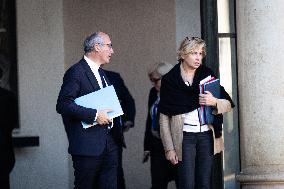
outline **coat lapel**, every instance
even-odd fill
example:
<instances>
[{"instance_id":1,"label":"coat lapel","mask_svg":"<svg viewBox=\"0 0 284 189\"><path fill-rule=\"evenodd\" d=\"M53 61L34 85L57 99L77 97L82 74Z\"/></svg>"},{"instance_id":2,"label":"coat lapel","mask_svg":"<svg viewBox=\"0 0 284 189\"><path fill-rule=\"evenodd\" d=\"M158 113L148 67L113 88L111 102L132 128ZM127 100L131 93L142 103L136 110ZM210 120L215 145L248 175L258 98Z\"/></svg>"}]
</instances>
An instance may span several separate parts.
<instances>
[{"instance_id":1,"label":"coat lapel","mask_svg":"<svg viewBox=\"0 0 284 189\"><path fill-rule=\"evenodd\" d=\"M94 91L99 90L100 88L100 87L96 78L94 74L89 66L85 60L86 59L82 59L82 61L81 59L82 65L89 80L92 86Z\"/></svg>"}]
</instances>

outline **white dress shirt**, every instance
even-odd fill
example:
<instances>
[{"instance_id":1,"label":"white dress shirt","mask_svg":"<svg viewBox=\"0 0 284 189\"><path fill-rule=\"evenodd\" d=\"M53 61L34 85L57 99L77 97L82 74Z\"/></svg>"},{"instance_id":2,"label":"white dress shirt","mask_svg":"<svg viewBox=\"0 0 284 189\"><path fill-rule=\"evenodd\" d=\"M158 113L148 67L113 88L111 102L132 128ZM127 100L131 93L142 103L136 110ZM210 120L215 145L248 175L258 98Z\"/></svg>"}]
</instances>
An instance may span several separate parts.
<instances>
[{"instance_id":1,"label":"white dress shirt","mask_svg":"<svg viewBox=\"0 0 284 189\"><path fill-rule=\"evenodd\" d=\"M184 118L184 124L183 131L188 132L193 132L195 133L200 132L204 132L210 130L209 126L207 125L200 125L199 117L198 114L198 110L196 109L191 112L190 112L183 114Z\"/></svg>"},{"instance_id":2,"label":"white dress shirt","mask_svg":"<svg viewBox=\"0 0 284 189\"><path fill-rule=\"evenodd\" d=\"M102 87L103 89L103 86L101 78L99 73L98 70L100 68L99 64L98 64L90 59L86 56L84 54L84 58L89 66L95 77L101 89ZM97 123L96 122L93 124L87 126L90 127L96 125ZM105 79L106 78L103 78L107 86L108 86L108 84ZM98 112L97 112L95 117L95 121L96 121ZM110 127L110 129L113 125L113 121Z\"/></svg>"},{"instance_id":3,"label":"white dress shirt","mask_svg":"<svg viewBox=\"0 0 284 189\"><path fill-rule=\"evenodd\" d=\"M98 83L101 89L102 87L103 89L102 81L100 76L98 70L100 67L99 65L90 59L86 56L84 54L84 58L92 71L95 76Z\"/></svg>"}]
</instances>

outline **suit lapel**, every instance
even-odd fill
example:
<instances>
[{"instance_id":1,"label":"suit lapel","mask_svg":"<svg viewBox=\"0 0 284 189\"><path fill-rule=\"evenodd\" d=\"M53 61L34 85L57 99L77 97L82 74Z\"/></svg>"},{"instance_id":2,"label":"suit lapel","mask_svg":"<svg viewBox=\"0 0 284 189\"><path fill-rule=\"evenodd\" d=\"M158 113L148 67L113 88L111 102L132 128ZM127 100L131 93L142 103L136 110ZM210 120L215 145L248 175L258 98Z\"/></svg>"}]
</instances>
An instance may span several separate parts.
<instances>
[{"instance_id":1,"label":"suit lapel","mask_svg":"<svg viewBox=\"0 0 284 189\"><path fill-rule=\"evenodd\" d=\"M99 90L100 88L100 87L96 78L94 74L89 66L85 60L86 59L82 59L82 61L81 59L82 65L89 80L92 86L94 91Z\"/></svg>"}]
</instances>

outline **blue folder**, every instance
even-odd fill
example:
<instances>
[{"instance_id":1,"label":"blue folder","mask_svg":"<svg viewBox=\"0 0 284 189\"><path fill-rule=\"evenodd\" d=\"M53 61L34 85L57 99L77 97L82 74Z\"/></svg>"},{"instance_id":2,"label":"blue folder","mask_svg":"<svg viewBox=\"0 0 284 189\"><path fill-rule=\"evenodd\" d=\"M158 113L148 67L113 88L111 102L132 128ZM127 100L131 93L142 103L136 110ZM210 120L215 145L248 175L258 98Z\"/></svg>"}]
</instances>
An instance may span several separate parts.
<instances>
[{"instance_id":1,"label":"blue folder","mask_svg":"<svg viewBox=\"0 0 284 189\"><path fill-rule=\"evenodd\" d=\"M212 93L212 95L216 98L220 98L220 81L219 79L215 79L215 80L205 83L202 85L200 85L200 89L203 94L205 92L203 91L208 91ZM201 125L206 124L212 124L214 120L214 115L212 114L213 110L213 107L209 106L201 106L199 113L202 114L198 117L200 117L200 121Z\"/></svg>"},{"instance_id":2,"label":"blue folder","mask_svg":"<svg viewBox=\"0 0 284 189\"><path fill-rule=\"evenodd\" d=\"M124 114L117 96L114 87L111 85L96 91L88 94L77 98L75 99L75 103L79 105L84 107L89 108L100 110L107 109L112 109L113 111L107 113L108 117L112 119L116 117L120 116ZM90 127L89 125L83 122L82 123L83 127L86 128ZM96 122L94 122L95 126Z\"/></svg>"}]
</instances>

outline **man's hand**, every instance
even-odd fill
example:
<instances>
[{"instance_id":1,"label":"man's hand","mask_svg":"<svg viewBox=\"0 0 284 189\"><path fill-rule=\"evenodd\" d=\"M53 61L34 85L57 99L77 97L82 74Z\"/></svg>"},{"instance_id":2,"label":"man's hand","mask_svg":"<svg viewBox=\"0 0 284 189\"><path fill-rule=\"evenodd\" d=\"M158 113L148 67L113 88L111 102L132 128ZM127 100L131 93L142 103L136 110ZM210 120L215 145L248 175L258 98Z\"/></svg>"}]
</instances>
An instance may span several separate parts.
<instances>
[{"instance_id":1,"label":"man's hand","mask_svg":"<svg viewBox=\"0 0 284 189\"><path fill-rule=\"evenodd\" d=\"M97 115L97 117L96 122L101 125L105 125L110 123L113 121L108 117L107 113L112 111L114 110L109 109L106 109L102 110L98 110Z\"/></svg>"},{"instance_id":2,"label":"man's hand","mask_svg":"<svg viewBox=\"0 0 284 189\"><path fill-rule=\"evenodd\" d=\"M166 159L168 160L174 165L178 163L178 158L176 153L175 150L170 150L166 152Z\"/></svg>"},{"instance_id":3,"label":"man's hand","mask_svg":"<svg viewBox=\"0 0 284 189\"><path fill-rule=\"evenodd\" d=\"M205 91L205 94L200 94L199 97L199 103L200 105L211 106L216 106L217 104L217 98L214 97L209 91Z\"/></svg>"},{"instance_id":4,"label":"man's hand","mask_svg":"<svg viewBox=\"0 0 284 189\"><path fill-rule=\"evenodd\" d=\"M147 162L150 156L150 151L144 151L142 163L143 161L143 163Z\"/></svg>"},{"instance_id":5,"label":"man's hand","mask_svg":"<svg viewBox=\"0 0 284 189\"><path fill-rule=\"evenodd\" d=\"M126 121L123 126L123 132L127 132L132 126L133 128L133 122L131 121Z\"/></svg>"}]
</instances>

